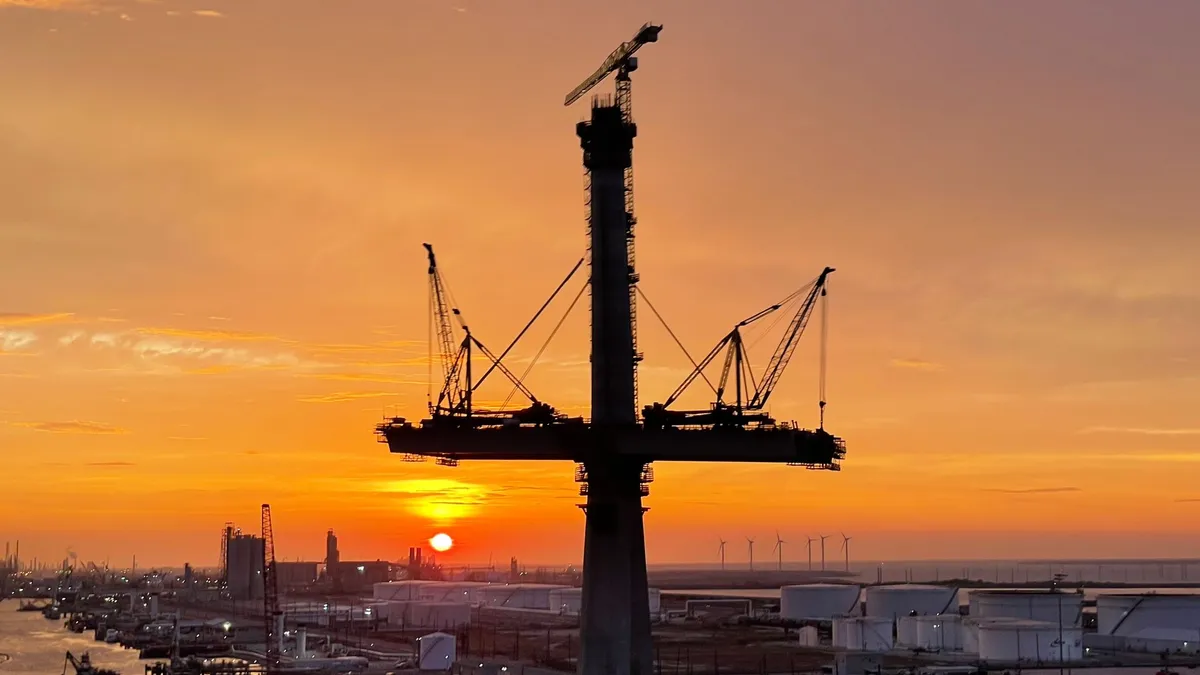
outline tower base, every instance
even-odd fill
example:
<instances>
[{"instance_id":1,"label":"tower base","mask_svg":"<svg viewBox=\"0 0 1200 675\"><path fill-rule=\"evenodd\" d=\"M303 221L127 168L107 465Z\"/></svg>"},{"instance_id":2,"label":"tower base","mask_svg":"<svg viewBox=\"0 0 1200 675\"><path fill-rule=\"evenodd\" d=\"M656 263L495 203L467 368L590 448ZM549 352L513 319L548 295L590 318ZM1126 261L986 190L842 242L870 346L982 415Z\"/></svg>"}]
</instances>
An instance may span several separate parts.
<instances>
[{"instance_id":1,"label":"tower base","mask_svg":"<svg viewBox=\"0 0 1200 675\"><path fill-rule=\"evenodd\" d=\"M651 635L641 488L642 469L646 462L634 458L608 456L600 460L584 462L588 481L580 636L582 642L578 674L583 675L653 675L653 652Z\"/></svg>"}]
</instances>

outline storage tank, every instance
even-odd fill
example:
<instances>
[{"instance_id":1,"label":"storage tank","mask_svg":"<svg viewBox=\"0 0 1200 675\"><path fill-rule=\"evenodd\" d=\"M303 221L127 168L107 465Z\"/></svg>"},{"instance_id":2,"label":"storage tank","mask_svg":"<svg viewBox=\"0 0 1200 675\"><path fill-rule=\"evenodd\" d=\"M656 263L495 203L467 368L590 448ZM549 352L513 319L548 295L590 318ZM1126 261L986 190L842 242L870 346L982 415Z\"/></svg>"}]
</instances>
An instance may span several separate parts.
<instances>
[{"instance_id":1,"label":"storage tank","mask_svg":"<svg viewBox=\"0 0 1200 675\"><path fill-rule=\"evenodd\" d=\"M1129 594L1104 594L1097 597L1097 634L1148 639L1173 639L1184 631L1189 631L1194 635L1200 628L1200 595L1178 595L1156 594L1137 595Z\"/></svg>"},{"instance_id":2,"label":"storage tank","mask_svg":"<svg viewBox=\"0 0 1200 675\"><path fill-rule=\"evenodd\" d=\"M544 584L511 584L509 585L495 585L482 588L479 593L481 603L489 606L528 609L551 610L550 595L552 590L570 588L569 586Z\"/></svg>"},{"instance_id":3,"label":"storage tank","mask_svg":"<svg viewBox=\"0 0 1200 675\"><path fill-rule=\"evenodd\" d=\"M803 627L798 631L799 639L799 645L802 647L817 647L821 646L819 632L816 626L809 625Z\"/></svg>"},{"instance_id":4,"label":"storage tank","mask_svg":"<svg viewBox=\"0 0 1200 675\"><path fill-rule=\"evenodd\" d=\"M957 589L950 587L910 584L870 586L866 588L866 614L872 616L897 618L914 614L927 615L950 613L957 610Z\"/></svg>"},{"instance_id":5,"label":"storage tank","mask_svg":"<svg viewBox=\"0 0 1200 675\"><path fill-rule=\"evenodd\" d=\"M978 629L979 657L981 661L993 663L1047 663L1062 660L1068 661L1082 659L1083 652L1081 628L1061 627L1056 623L1020 620L980 622Z\"/></svg>"},{"instance_id":6,"label":"storage tank","mask_svg":"<svg viewBox=\"0 0 1200 675\"><path fill-rule=\"evenodd\" d=\"M847 584L804 584L783 586L780 590L780 617L786 620L829 620L835 617L856 614L858 602L861 592L860 586Z\"/></svg>"},{"instance_id":7,"label":"storage tank","mask_svg":"<svg viewBox=\"0 0 1200 675\"><path fill-rule=\"evenodd\" d=\"M381 582L373 584L372 589L373 600L398 600L403 601L420 599L420 588L427 585L439 583L439 582L420 580L404 580L400 581Z\"/></svg>"},{"instance_id":8,"label":"storage tank","mask_svg":"<svg viewBox=\"0 0 1200 675\"><path fill-rule=\"evenodd\" d=\"M896 646L910 649L918 646L918 631L917 616L901 616L896 619L896 641Z\"/></svg>"},{"instance_id":9,"label":"storage tank","mask_svg":"<svg viewBox=\"0 0 1200 675\"><path fill-rule=\"evenodd\" d=\"M549 595L549 610L562 614L580 614L582 605L582 588L565 588L552 590Z\"/></svg>"},{"instance_id":10,"label":"storage tank","mask_svg":"<svg viewBox=\"0 0 1200 675\"><path fill-rule=\"evenodd\" d=\"M833 618L833 648L853 651L886 652L893 648L893 622L890 618L872 617L849 617Z\"/></svg>"},{"instance_id":11,"label":"storage tank","mask_svg":"<svg viewBox=\"0 0 1200 675\"><path fill-rule=\"evenodd\" d=\"M556 613L570 615L576 615L581 612L582 604L582 589L577 587L567 587L563 588L555 588L549 591L548 598L548 609ZM661 613L661 590L653 588L648 590L648 602L651 616Z\"/></svg>"},{"instance_id":12,"label":"storage tank","mask_svg":"<svg viewBox=\"0 0 1200 675\"><path fill-rule=\"evenodd\" d=\"M911 618L915 620L917 632L917 647L931 651L958 651L962 649L961 626L961 615L956 614L923 615Z\"/></svg>"},{"instance_id":13,"label":"storage tank","mask_svg":"<svg viewBox=\"0 0 1200 675\"><path fill-rule=\"evenodd\" d=\"M976 618L1013 618L1049 622L1058 625L1060 618L1064 626L1073 627L1082 625L1083 594L1079 593L1068 593L1052 591L1033 591L1011 590L989 591L974 591L969 594L969 615Z\"/></svg>"},{"instance_id":14,"label":"storage tank","mask_svg":"<svg viewBox=\"0 0 1200 675\"><path fill-rule=\"evenodd\" d=\"M435 582L418 587L417 592L420 600L436 602L447 602L472 604L478 602L478 590L491 585L486 582Z\"/></svg>"},{"instance_id":15,"label":"storage tank","mask_svg":"<svg viewBox=\"0 0 1200 675\"><path fill-rule=\"evenodd\" d=\"M456 657L456 638L452 635L441 633L434 633L417 639L417 668L422 671L449 671Z\"/></svg>"},{"instance_id":16,"label":"storage tank","mask_svg":"<svg viewBox=\"0 0 1200 675\"><path fill-rule=\"evenodd\" d=\"M420 601L409 603L408 609L410 620L408 624L413 627L447 630L451 630L469 624L471 616L471 606L463 603L431 602Z\"/></svg>"}]
</instances>

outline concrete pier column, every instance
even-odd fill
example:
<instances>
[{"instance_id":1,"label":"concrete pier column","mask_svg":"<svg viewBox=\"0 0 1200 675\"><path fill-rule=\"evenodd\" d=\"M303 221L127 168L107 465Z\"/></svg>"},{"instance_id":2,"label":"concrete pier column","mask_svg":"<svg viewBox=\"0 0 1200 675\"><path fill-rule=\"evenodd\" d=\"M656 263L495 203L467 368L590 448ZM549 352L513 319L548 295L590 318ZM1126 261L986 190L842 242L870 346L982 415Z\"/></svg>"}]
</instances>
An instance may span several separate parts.
<instances>
[{"instance_id":1,"label":"concrete pier column","mask_svg":"<svg viewBox=\"0 0 1200 675\"><path fill-rule=\"evenodd\" d=\"M626 458L606 458L584 464L588 473L588 488L582 588L580 675L653 675L653 658L649 621L649 608L640 487L642 462Z\"/></svg>"},{"instance_id":2,"label":"concrete pier column","mask_svg":"<svg viewBox=\"0 0 1200 675\"><path fill-rule=\"evenodd\" d=\"M159 594L155 593L150 595L149 602L149 609L151 619L156 619L159 615Z\"/></svg>"},{"instance_id":3,"label":"concrete pier column","mask_svg":"<svg viewBox=\"0 0 1200 675\"><path fill-rule=\"evenodd\" d=\"M305 625L298 626L296 648L296 657L301 659L306 658L307 650L307 630Z\"/></svg>"}]
</instances>

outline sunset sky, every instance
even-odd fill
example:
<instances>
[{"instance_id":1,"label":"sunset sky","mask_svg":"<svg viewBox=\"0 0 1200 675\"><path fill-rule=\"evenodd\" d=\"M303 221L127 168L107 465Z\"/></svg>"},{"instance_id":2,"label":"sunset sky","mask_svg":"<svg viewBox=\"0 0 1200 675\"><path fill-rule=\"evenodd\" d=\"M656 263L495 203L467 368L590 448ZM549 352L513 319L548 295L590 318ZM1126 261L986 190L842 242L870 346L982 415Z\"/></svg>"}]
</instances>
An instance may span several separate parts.
<instances>
[{"instance_id":1,"label":"sunset sky","mask_svg":"<svg viewBox=\"0 0 1200 675\"><path fill-rule=\"evenodd\" d=\"M433 242L460 307L481 340L501 350L585 250L584 183L575 126L587 104L564 109L561 98L648 19L666 26L634 77L639 265L643 290L693 353L705 353L736 321L797 289L831 264L827 427L850 447L842 473L737 465L657 465L646 521L650 562L715 560L717 539L852 533L858 559L1195 556L1200 507L1200 88L1200 5L1188 0L941 3L473 0L0 0L0 539L21 539L23 557L139 560L139 564L215 564L224 521L257 530L259 503L271 502L281 557L321 559L326 528L338 530L344 558L397 558L441 530L458 541L448 560L580 561L584 521L570 464L407 464L376 443L371 430L384 413L420 418L426 402L427 279L422 242ZM586 300L570 317L527 381L538 397L573 413L588 409ZM640 309L641 402L664 399L690 367L645 306ZM811 329L771 403L774 416L816 425L818 331ZM566 306L558 302L512 357L522 371ZM756 344L757 364L765 363L777 334ZM497 380L487 399L508 395Z\"/></svg>"}]
</instances>

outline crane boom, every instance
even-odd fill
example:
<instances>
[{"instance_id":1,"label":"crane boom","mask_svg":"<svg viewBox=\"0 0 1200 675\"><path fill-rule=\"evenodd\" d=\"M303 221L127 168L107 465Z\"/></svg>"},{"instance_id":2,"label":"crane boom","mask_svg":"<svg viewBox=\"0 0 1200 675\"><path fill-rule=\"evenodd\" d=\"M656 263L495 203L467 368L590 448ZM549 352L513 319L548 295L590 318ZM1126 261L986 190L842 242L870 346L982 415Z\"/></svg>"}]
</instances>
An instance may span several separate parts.
<instances>
[{"instance_id":1,"label":"crane boom","mask_svg":"<svg viewBox=\"0 0 1200 675\"><path fill-rule=\"evenodd\" d=\"M282 636L278 634L278 618L280 614L278 595L277 570L274 549L273 531L270 506L264 503L261 507L261 534L263 542L264 630L266 665L265 672L270 673L277 673L280 663L280 643Z\"/></svg>"},{"instance_id":2,"label":"crane boom","mask_svg":"<svg viewBox=\"0 0 1200 675\"><path fill-rule=\"evenodd\" d=\"M657 41L662 26L649 23L643 25L631 40L623 43L613 51L596 71L566 96L564 106L570 106L585 94L606 78L609 74L622 69L632 70L631 65L636 67L632 57L640 48L646 44Z\"/></svg>"},{"instance_id":3,"label":"crane boom","mask_svg":"<svg viewBox=\"0 0 1200 675\"><path fill-rule=\"evenodd\" d=\"M431 330L432 334L435 324L441 356L443 383L448 383L452 374L456 351L450 317L450 309L446 300L446 291L436 262L436 258L431 244L425 242L423 245L427 252L430 295L429 295Z\"/></svg>"},{"instance_id":4,"label":"crane boom","mask_svg":"<svg viewBox=\"0 0 1200 675\"><path fill-rule=\"evenodd\" d=\"M824 296L827 277L830 273L835 272L834 268L826 267L813 284L807 296L793 317L788 329L775 351L766 369L762 381L747 406L748 409L762 409L780 378L796 348L815 307L818 298Z\"/></svg>"}]
</instances>

